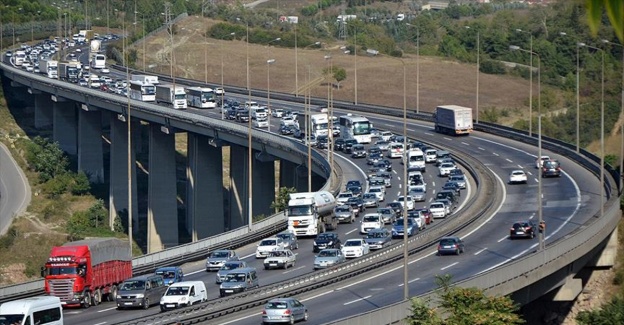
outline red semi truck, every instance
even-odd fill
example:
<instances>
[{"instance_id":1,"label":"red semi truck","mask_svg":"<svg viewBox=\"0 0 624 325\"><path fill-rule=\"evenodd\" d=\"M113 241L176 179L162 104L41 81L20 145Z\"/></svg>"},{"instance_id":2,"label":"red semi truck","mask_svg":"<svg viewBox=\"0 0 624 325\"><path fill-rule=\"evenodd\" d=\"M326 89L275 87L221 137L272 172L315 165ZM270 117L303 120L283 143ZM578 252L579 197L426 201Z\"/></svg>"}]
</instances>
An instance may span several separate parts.
<instances>
[{"instance_id":1,"label":"red semi truck","mask_svg":"<svg viewBox=\"0 0 624 325\"><path fill-rule=\"evenodd\" d=\"M63 306L81 306L87 308L91 305L98 305L105 297L109 301L115 301L118 285L132 276L132 262L128 243L117 238L94 238L66 243L61 246L53 247L47 262L42 270L42 275L45 279L45 290L48 295L59 297Z\"/></svg>"}]
</instances>

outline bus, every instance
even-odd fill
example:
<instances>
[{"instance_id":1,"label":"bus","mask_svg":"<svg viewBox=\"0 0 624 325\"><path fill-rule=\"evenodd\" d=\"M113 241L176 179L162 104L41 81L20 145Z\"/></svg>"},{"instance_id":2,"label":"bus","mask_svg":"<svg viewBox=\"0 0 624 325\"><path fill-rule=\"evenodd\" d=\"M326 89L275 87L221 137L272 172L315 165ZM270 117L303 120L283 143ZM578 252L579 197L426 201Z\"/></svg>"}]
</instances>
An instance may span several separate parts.
<instances>
[{"instance_id":1,"label":"bus","mask_svg":"<svg viewBox=\"0 0 624 325\"><path fill-rule=\"evenodd\" d=\"M145 102L150 101L155 101L156 99L155 97L156 89L154 85L149 83L143 83L139 81L131 81L129 87L129 98Z\"/></svg>"},{"instance_id":2,"label":"bus","mask_svg":"<svg viewBox=\"0 0 624 325\"><path fill-rule=\"evenodd\" d=\"M91 64L93 68L98 69L102 69L106 67L106 56L102 54L97 54L93 57L92 61L93 60Z\"/></svg>"},{"instance_id":3,"label":"bus","mask_svg":"<svg viewBox=\"0 0 624 325\"><path fill-rule=\"evenodd\" d=\"M63 319L62 306L60 298L52 296L39 296L6 302L0 305L0 324L30 324L53 325L63 325Z\"/></svg>"},{"instance_id":4,"label":"bus","mask_svg":"<svg viewBox=\"0 0 624 325\"><path fill-rule=\"evenodd\" d=\"M197 87L191 87L186 89L188 106L200 108L216 108L217 104L216 101L216 97L213 88Z\"/></svg>"},{"instance_id":5,"label":"bus","mask_svg":"<svg viewBox=\"0 0 624 325\"><path fill-rule=\"evenodd\" d=\"M359 143L371 143L371 134L372 124L366 117L360 116L356 116L350 114L340 117L339 121L341 137L346 140L355 139Z\"/></svg>"},{"instance_id":6,"label":"bus","mask_svg":"<svg viewBox=\"0 0 624 325\"><path fill-rule=\"evenodd\" d=\"M14 55L13 54L14 60L14 65L17 66L22 66L26 59L26 53L23 51L16 51Z\"/></svg>"}]
</instances>

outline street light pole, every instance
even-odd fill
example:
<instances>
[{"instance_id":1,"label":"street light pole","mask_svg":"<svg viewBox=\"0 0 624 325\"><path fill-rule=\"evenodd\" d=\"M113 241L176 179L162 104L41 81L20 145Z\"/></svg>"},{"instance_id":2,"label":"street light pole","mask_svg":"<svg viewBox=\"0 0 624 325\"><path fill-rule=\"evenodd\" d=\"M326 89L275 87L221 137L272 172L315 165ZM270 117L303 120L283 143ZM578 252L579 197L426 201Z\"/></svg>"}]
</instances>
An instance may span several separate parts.
<instances>
[{"instance_id":1,"label":"street light pole","mask_svg":"<svg viewBox=\"0 0 624 325\"><path fill-rule=\"evenodd\" d=\"M620 120L624 119L624 45L611 42L607 40L602 40L602 42L616 46L622 48L622 75L621 98L621 105ZM624 188L622 185L622 175L624 175L624 123L621 123L620 127L621 137L621 143L619 163L620 185L620 190L621 192Z\"/></svg>"},{"instance_id":2,"label":"street light pole","mask_svg":"<svg viewBox=\"0 0 624 325\"><path fill-rule=\"evenodd\" d=\"M248 108L248 230L251 231L253 222L253 176L252 172L253 170L252 166L253 160L252 137L252 131L251 114ZM251 101L251 89L250 85L249 64L249 24L247 21L246 26L246 59L247 79L248 101Z\"/></svg>"},{"instance_id":3,"label":"street light pole","mask_svg":"<svg viewBox=\"0 0 624 325\"><path fill-rule=\"evenodd\" d=\"M310 104L311 96L309 87L306 87L306 92L304 100L304 105L305 127L306 125L305 133L308 138L307 144L308 154L308 192L312 192L312 177L311 154L311 145L309 137L308 124L310 112ZM308 65L308 73L306 81L306 86L310 81L310 65Z\"/></svg>"},{"instance_id":4,"label":"street light pole","mask_svg":"<svg viewBox=\"0 0 624 325\"><path fill-rule=\"evenodd\" d=\"M476 46L477 50L476 65L477 63L476 78L476 108L475 106L476 118L475 118L477 125L479 122L479 91L480 59L480 32L481 31L477 30L477 42ZM465 26L466 29L471 29L471 27L469 26Z\"/></svg>"},{"instance_id":5,"label":"street light pole","mask_svg":"<svg viewBox=\"0 0 624 325\"><path fill-rule=\"evenodd\" d=\"M358 103L358 93L357 72L357 26L355 26L354 29L354 104L357 105Z\"/></svg>"},{"instance_id":6,"label":"street light pole","mask_svg":"<svg viewBox=\"0 0 624 325\"><path fill-rule=\"evenodd\" d=\"M297 98L299 94L298 79L298 56L297 37L297 24L294 24L295 42L295 94Z\"/></svg>"},{"instance_id":7,"label":"street light pole","mask_svg":"<svg viewBox=\"0 0 624 325\"><path fill-rule=\"evenodd\" d=\"M529 104L529 136L532 137L533 135L532 127L532 123L533 109L532 110L533 102L533 75L532 70L529 75L530 79L529 98L530 99ZM532 68L533 64L533 34L527 31L523 31L522 29L516 29L517 32L526 33L530 34L530 49L531 53L530 58L530 65Z\"/></svg>"},{"instance_id":8,"label":"street light pole","mask_svg":"<svg viewBox=\"0 0 624 325\"><path fill-rule=\"evenodd\" d=\"M580 93L579 89L580 79L580 56L579 51L580 47L585 46L585 43L577 42L576 45L576 152L578 153L580 150ZM567 33L563 32L558 33L563 36L567 36Z\"/></svg>"},{"instance_id":9,"label":"street light pole","mask_svg":"<svg viewBox=\"0 0 624 325\"><path fill-rule=\"evenodd\" d=\"M267 108L268 114L267 112L268 126L267 128L270 133L271 127L271 116L270 95L270 79L269 81L270 73L270 65L274 63L275 63L275 59L270 59L269 56L270 45L271 43L281 41L281 38L275 38L267 43Z\"/></svg>"},{"instance_id":10,"label":"street light pole","mask_svg":"<svg viewBox=\"0 0 624 325\"><path fill-rule=\"evenodd\" d=\"M404 300L409 300L408 260L409 256L408 247L408 236L407 231L408 227L407 216L407 170L408 166L407 157L407 108L406 75L406 66L404 61L402 58L401 60L403 71L403 160L404 164L403 173L403 227L403 262L404 284Z\"/></svg>"},{"instance_id":11,"label":"street light pole","mask_svg":"<svg viewBox=\"0 0 624 325\"><path fill-rule=\"evenodd\" d=\"M535 52L523 49L518 46L510 45L509 48L511 50L516 50L531 54L538 58L538 155L537 159L541 161L542 151L542 143L541 120L542 115L541 114L541 57ZM542 177L542 170L541 165L538 169L538 198L537 202L538 208L538 224L542 225L543 219ZM538 233L539 243L539 251L543 251L545 249L545 245L544 240L545 234L541 232ZM533 67L531 64L531 73L533 73Z\"/></svg>"}]
</instances>

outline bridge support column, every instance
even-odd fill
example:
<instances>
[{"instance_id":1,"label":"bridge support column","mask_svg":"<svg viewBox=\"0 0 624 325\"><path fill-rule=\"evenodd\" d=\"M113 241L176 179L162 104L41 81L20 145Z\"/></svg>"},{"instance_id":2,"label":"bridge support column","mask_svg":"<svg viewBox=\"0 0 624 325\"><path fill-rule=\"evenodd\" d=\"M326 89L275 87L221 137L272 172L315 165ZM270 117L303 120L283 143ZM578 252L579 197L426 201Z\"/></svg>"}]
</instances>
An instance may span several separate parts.
<instances>
[{"instance_id":1,"label":"bridge support column","mask_svg":"<svg viewBox=\"0 0 624 325\"><path fill-rule=\"evenodd\" d=\"M247 224L248 224L248 207L249 197L248 174L249 170L248 161L248 148L237 145L231 145L230 158L230 197L229 201L230 207L230 212L228 229L235 229Z\"/></svg>"},{"instance_id":2,"label":"bridge support column","mask_svg":"<svg viewBox=\"0 0 624 325\"><path fill-rule=\"evenodd\" d=\"M59 98L53 97L53 137L54 141L58 142L61 149L69 155L75 155L77 152L77 116L75 102Z\"/></svg>"},{"instance_id":3,"label":"bridge support column","mask_svg":"<svg viewBox=\"0 0 624 325\"><path fill-rule=\"evenodd\" d=\"M611 234L606 245L602 251L596 256L594 260L588 262L587 267L613 267L615 263L618 249L618 232L619 226L617 226Z\"/></svg>"},{"instance_id":4,"label":"bridge support column","mask_svg":"<svg viewBox=\"0 0 624 325\"><path fill-rule=\"evenodd\" d=\"M188 160L187 171L186 216L187 227L193 242L211 236L225 232L224 209L222 147L209 145L209 137L188 132Z\"/></svg>"},{"instance_id":5,"label":"bridge support column","mask_svg":"<svg viewBox=\"0 0 624 325\"><path fill-rule=\"evenodd\" d=\"M147 223L148 231L147 235L148 249L148 253L157 252L166 248L178 245L178 222L176 176L175 147L175 133L170 134L162 132L160 125L150 124L149 133L149 167L148 190L148 208Z\"/></svg>"},{"instance_id":6,"label":"bridge support column","mask_svg":"<svg viewBox=\"0 0 624 325\"><path fill-rule=\"evenodd\" d=\"M129 206L128 197L128 188L130 180L132 187L132 215L133 233L137 233L139 229L136 169L136 162L135 151L132 149L130 153L131 157L128 159L128 149L127 126L126 122L119 120L117 114L110 114L110 162L109 173L110 177L109 186L109 225L112 230L115 218L119 215L122 219L122 223L127 224L127 214ZM128 176L128 164L132 165L130 179Z\"/></svg>"},{"instance_id":7,"label":"bridge support column","mask_svg":"<svg viewBox=\"0 0 624 325\"><path fill-rule=\"evenodd\" d=\"M553 301L573 301L581 293L583 288L582 279L578 278L574 278L574 274L568 276L564 285L559 288L553 297Z\"/></svg>"},{"instance_id":8,"label":"bridge support column","mask_svg":"<svg viewBox=\"0 0 624 325\"><path fill-rule=\"evenodd\" d=\"M89 110L79 109L78 134L78 170L85 172L92 183L101 183L104 181L103 158L103 152L101 118L101 111L90 107Z\"/></svg>"},{"instance_id":9,"label":"bridge support column","mask_svg":"<svg viewBox=\"0 0 624 325\"><path fill-rule=\"evenodd\" d=\"M35 128L40 129L47 127L52 125L53 119L53 103L49 94L34 94L35 100L34 120Z\"/></svg>"},{"instance_id":10,"label":"bridge support column","mask_svg":"<svg viewBox=\"0 0 624 325\"><path fill-rule=\"evenodd\" d=\"M275 166L274 157L273 157L265 152L260 152L254 151L253 170L253 216L263 215L268 217L273 214L273 209L271 209L271 204L275 199L275 187L276 183L275 178Z\"/></svg>"},{"instance_id":11,"label":"bridge support column","mask_svg":"<svg viewBox=\"0 0 624 325\"><path fill-rule=\"evenodd\" d=\"M302 173L297 171L304 167L307 169L305 166L301 167L294 163L287 160L280 160L280 187L295 188L299 192L306 192L308 187L307 184L307 172L302 177Z\"/></svg>"}]
</instances>

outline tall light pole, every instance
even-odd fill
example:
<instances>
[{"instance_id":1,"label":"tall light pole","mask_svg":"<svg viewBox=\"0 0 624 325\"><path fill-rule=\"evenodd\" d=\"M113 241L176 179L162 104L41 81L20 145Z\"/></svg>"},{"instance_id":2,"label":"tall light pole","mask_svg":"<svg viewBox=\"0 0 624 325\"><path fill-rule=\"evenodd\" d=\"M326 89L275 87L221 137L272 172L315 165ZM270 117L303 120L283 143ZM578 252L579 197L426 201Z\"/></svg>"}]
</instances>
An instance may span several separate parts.
<instances>
[{"instance_id":1,"label":"tall light pole","mask_svg":"<svg viewBox=\"0 0 624 325\"><path fill-rule=\"evenodd\" d=\"M297 23L294 24L295 48L295 94L297 98L299 94L298 81L298 55L297 36Z\"/></svg>"},{"instance_id":2,"label":"tall light pole","mask_svg":"<svg viewBox=\"0 0 624 325\"><path fill-rule=\"evenodd\" d=\"M126 92L127 102L127 149L127 171L128 191L127 195L128 199L128 217L127 215L130 256L132 256L133 246L133 217L132 194L132 173L133 167L132 158L131 153L132 155L131 118L131 108L130 101L129 92ZM129 65L125 62L124 63L126 70L126 80L130 80L129 69ZM127 37L123 37L123 56L125 61L125 52ZM124 34L125 36L125 20L123 23Z\"/></svg>"},{"instance_id":3,"label":"tall light pole","mask_svg":"<svg viewBox=\"0 0 624 325\"><path fill-rule=\"evenodd\" d=\"M311 149L311 145L309 137L308 123L309 119L308 117L310 114L310 87L306 87L306 97L304 100L304 105L305 113L304 111L306 130L305 128L305 133L308 138L307 144L308 154L308 192L312 192L312 182ZM306 86L310 81L310 65L308 65L308 73L306 81Z\"/></svg>"},{"instance_id":4,"label":"tall light pole","mask_svg":"<svg viewBox=\"0 0 624 325\"><path fill-rule=\"evenodd\" d=\"M224 120L224 108L223 110L224 102L224 92L225 94L224 85L224 54L223 45L223 41L222 39L220 51L221 53L221 102L220 100L221 106L221 119ZM230 36L235 36L235 32L231 32L233 33L230 33Z\"/></svg>"},{"instance_id":5,"label":"tall light pole","mask_svg":"<svg viewBox=\"0 0 624 325\"><path fill-rule=\"evenodd\" d=\"M509 48L511 50L516 50L531 54L538 58L538 126L538 154L537 159L541 159L542 153L542 144L541 121L541 58L536 52L523 49L518 46L510 45ZM542 191L542 170L541 165L538 169L538 198L537 202L538 208L538 222L540 225L543 221L543 214ZM545 249L545 245L544 240L545 234L541 232L538 233L539 243L539 250L541 251ZM531 73L533 73L533 67L531 64Z\"/></svg>"},{"instance_id":6,"label":"tall light pole","mask_svg":"<svg viewBox=\"0 0 624 325\"><path fill-rule=\"evenodd\" d=\"M354 104L357 105L358 103L358 92L357 71L357 26L355 26L354 29Z\"/></svg>"},{"instance_id":7,"label":"tall light pole","mask_svg":"<svg viewBox=\"0 0 624 325\"><path fill-rule=\"evenodd\" d=\"M532 128L532 124L533 108L532 110L533 102L533 75L532 70L529 75L530 79L529 98L529 136L532 137L533 133ZM523 31L522 29L516 29L516 31L522 33L526 33L530 35L530 47L529 51L531 52L530 59L530 65L533 66L533 34L527 31Z\"/></svg>"},{"instance_id":8,"label":"tall light pole","mask_svg":"<svg viewBox=\"0 0 624 325\"><path fill-rule=\"evenodd\" d=\"M477 53L476 62L477 66L476 73L476 105L475 109L476 113L476 118L475 118L477 125L479 122L479 88L480 66L480 32L481 31L477 30L477 41L476 45ZM465 26L466 29L471 29L471 27L469 26Z\"/></svg>"},{"instance_id":9,"label":"tall light pole","mask_svg":"<svg viewBox=\"0 0 624 325\"><path fill-rule=\"evenodd\" d=\"M330 165L330 185L333 185L334 180L333 173L334 168L333 163L333 104L332 100L333 90L333 82L332 82L328 82L328 108L329 112L328 125L328 158ZM330 76L330 81L333 77L333 67L332 56L327 53L324 57L329 63L330 67L328 73Z\"/></svg>"},{"instance_id":10,"label":"tall light pole","mask_svg":"<svg viewBox=\"0 0 624 325\"><path fill-rule=\"evenodd\" d=\"M253 172L252 174L253 168L252 164L253 162L252 135L252 127L251 116L248 108L248 189L248 230L251 231L253 223ZM248 101L251 101L251 89L250 85L249 64L249 24L247 21L246 28L246 59L247 79Z\"/></svg>"},{"instance_id":11,"label":"tall light pole","mask_svg":"<svg viewBox=\"0 0 624 325\"><path fill-rule=\"evenodd\" d=\"M579 51L580 47L586 46L585 44L577 41L576 46L576 152L578 153L580 150L580 93L579 89L580 73L580 58ZM567 33L563 32L558 33L563 36L567 36Z\"/></svg>"},{"instance_id":12,"label":"tall light pole","mask_svg":"<svg viewBox=\"0 0 624 325\"><path fill-rule=\"evenodd\" d=\"M606 40L602 40L603 43L613 45L622 48L622 76L621 97L621 106L620 119L624 119L624 45L611 42L605 39ZM622 184L622 175L624 175L624 122L620 126L621 138L621 142L619 167L620 181L619 180L620 186L620 191L624 190L623 189Z\"/></svg>"},{"instance_id":13,"label":"tall light pole","mask_svg":"<svg viewBox=\"0 0 624 325\"><path fill-rule=\"evenodd\" d=\"M416 59L416 112L418 115L419 111L419 77L420 73L419 64L420 40L419 26L410 24L411 23L406 23L407 26L414 27L416 28L416 34L417 32L416 39L417 46Z\"/></svg>"},{"instance_id":14,"label":"tall light pole","mask_svg":"<svg viewBox=\"0 0 624 325\"><path fill-rule=\"evenodd\" d=\"M600 172L601 194L601 205L600 216L603 217L604 215L605 193L604 174L604 161L605 157L604 140L604 104L605 82L604 68L605 58L605 52L603 49L582 43L578 44L583 44L582 46L601 52L601 127L600 132L601 138L600 143L601 147L600 160Z\"/></svg>"},{"instance_id":15,"label":"tall light pole","mask_svg":"<svg viewBox=\"0 0 624 325\"><path fill-rule=\"evenodd\" d=\"M271 116L270 95L270 67L274 62L275 64L275 59L271 59L269 56L270 44L274 42L278 42L281 41L281 38L275 38L267 43L267 97L267 109L268 113L267 116L268 122L268 126L267 128L270 133L271 127Z\"/></svg>"},{"instance_id":16,"label":"tall light pole","mask_svg":"<svg viewBox=\"0 0 624 325\"><path fill-rule=\"evenodd\" d=\"M404 287L404 300L409 300L408 260L409 256L408 247L408 236L407 231L408 227L407 216L407 169L408 165L407 158L407 110L406 73L406 66L404 60L400 59L403 70L403 159L404 163L403 174L403 247L403 255Z\"/></svg>"}]
</instances>

